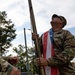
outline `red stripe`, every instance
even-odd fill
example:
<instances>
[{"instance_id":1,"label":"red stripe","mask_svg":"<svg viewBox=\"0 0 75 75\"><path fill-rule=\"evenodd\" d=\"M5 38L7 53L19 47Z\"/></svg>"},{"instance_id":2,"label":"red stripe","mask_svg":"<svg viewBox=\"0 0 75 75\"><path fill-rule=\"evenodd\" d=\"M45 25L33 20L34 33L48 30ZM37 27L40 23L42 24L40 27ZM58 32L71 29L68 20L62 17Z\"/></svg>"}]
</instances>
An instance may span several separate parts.
<instances>
[{"instance_id":1,"label":"red stripe","mask_svg":"<svg viewBox=\"0 0 75 75\"><path fill-rule=\"evenodd\" d=\"M46 54L47 42L48 32L46 32L45 34L44 32L44 36L43 40L44 38L43 43L43 54L44 58L46 58Z\"/></svg>"},{"instance_id":2,"label":"red stripe","mask_svg":"<svg viewBox=\"0 0 75 75\"><path fill-rule=\"evenodd\" d=\"M58 73L58 68L56 67L51 67L51 75L57 75ZM52 57L55 55L54 50L54 48L52 44L52 48L51 51L52 49L51 53Z\"/></svg>"},{"instance_id":3,"label":"red stripe","mask_svg":"<svg viewBox=\"0 0 75 75\"><path fill-rule=\"evenodd\" d=\"M51 67L51 75L57 75L58 73L57 74L58 70L57 67Z\"/></svg>"}]
</instances>

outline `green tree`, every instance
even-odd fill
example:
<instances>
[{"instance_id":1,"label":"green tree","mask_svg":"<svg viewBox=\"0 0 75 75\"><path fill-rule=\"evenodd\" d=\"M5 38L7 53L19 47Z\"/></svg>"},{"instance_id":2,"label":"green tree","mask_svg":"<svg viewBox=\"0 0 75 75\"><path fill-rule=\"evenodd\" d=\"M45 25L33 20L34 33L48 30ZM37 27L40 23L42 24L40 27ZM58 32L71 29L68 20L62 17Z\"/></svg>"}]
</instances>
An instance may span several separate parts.
<instances>
[{"instance_id":1,"label":"green tree","mask_svg":"<svg viewBox=\"0 0 75 75\"><path fill-rule=\"evenodd\" d=\"M29 47L31 48L27 48L27 54L26 52L26 48L22 45L18 45L18 47L14 47L13 50L15 52L16 52L19 58L19 64L18 62L17 66L20 67L22 72L27 72L26 66L28 61L29 68L29 72L34 72L34 60L33 59L35 59L34 49L34 48ZM28 60L27 62L27 58L28 56ZM34 57L34 58L33 58L33 57Z\"/></svg>"},{"instance_id":2,"label":"green tree","mask_svg":"<svg viewBox=\"0 0 75 75\"><path fill-rule=\"evenodd\" d=\"M0 10L0 52L2 56L6 51L6 49L7 49L11 46L12 46L11 42L14 38L15 39L16 36L15 31L17 30L14 29L14 25L11 20L7 18L7 15L5 11L1 12Z\"/></svg>"},{"instance_id":3,"label":"green tree","mask_svg":"<svg viewBox=\"0 0 75 75\"><path fill-rule=\"evenodd\" d=\"M14 47L13 50L17 55L19 58L19 62L16 66L20 67L20 68L22 72L24 71L25 73L26 69L26 52L24 46L20 45L17 46L19 47Z\"/></svg>"}]
</instances>

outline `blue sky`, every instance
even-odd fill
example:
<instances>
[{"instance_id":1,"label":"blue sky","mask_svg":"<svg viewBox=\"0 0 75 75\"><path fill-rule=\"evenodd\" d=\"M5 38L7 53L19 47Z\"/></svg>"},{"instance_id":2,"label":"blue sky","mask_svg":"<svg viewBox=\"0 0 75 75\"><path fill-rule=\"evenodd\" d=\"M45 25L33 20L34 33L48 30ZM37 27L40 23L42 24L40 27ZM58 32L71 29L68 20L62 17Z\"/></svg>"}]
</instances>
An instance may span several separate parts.
<instances>
[{"instance_id":1,"label":"blue sky","mask_svg":"<svg viewBox=\"0 0 75 75\"><path fill-rule=\"evenodd\" d=\"M74 35L75 35L75 27L71 28L67 29Z\"/></svg>"},{"instance_id":2,"label":"blue sky","mask_svg":"<svg viewBox=\"0 0 75 75\"><path fill-rule=\"evenodd\" d=\"M40 35L45 31L51 28L49 21L50 22L51 20L51 16L54 14L56 14L61 15L66 17L64 18L66 18L68 22L64 29L66 29L70 31L71 31L72 34L75 35L75 30L74 32L75 28L75 9L74 11L75 5L75 0L32 0L32 3L35 17L36 25L38 34ZM17 34L16 39L12 41L13 45L14 46L18 46L16 45L20 44L24 45L24 28L26 28L27 38L27 44L28 46L32 46L31 33L32 32L27 29L31 29L30 19L29 8L28 4L28 0L0 0L0 11L6 11L8 18L12 20L12 21L15 25L16 32Z\"/></svg>"}]
</instances>

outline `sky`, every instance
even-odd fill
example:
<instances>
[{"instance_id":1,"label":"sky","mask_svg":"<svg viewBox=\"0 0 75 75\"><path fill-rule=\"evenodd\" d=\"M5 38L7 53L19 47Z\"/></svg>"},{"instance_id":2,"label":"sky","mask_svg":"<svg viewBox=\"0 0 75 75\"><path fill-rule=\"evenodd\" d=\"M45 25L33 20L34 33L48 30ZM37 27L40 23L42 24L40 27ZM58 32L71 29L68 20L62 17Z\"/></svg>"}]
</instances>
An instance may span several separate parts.
<instances>
[{"instance_id":1,"label":"sky","mask_svg":"<svg viewBox=\"0 0 75 75\"><path fill-rule=\"evenodd\" d=\"M36 25L38 34L39 34L39 36L45 31L49 30L51 27L50 25L51 17L54 13L55 14L64 16L67 20L67 24L64 29L66 29L70 31L73 35L75 35L75 31L74 33L75 27L75 9L74 11L75 7L75 0L31 0L32 2L33 9L35 18ZM0 11L6 11L8 18L12 20L12 21L15 25L16 33L17 34L16 39L15 39L12 41L13 47L18 45L20 44L24 45L25 44L24 39L24 27L26 30L27 46L32 46L31 34L31 30L28 29L31 29L30 16L29 11L28 0L0 0Z\"/></svg>"}]
</instances>

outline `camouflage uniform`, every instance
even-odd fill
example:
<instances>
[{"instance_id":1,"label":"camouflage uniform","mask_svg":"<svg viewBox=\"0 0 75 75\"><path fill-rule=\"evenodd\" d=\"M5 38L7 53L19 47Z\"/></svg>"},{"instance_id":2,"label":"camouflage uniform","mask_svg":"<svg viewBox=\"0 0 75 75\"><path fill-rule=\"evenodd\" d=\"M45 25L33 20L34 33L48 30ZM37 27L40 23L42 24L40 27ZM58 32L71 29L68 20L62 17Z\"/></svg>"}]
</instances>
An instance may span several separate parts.
<instances>
[{"instance_id":1,"label":"camouflage uniform","mask_svg":"<svg viewBox=\"0 0 75 75\"><path fill-rule=\"evenodd\" d=\"M74 58L75 54L75 38L74 37L69 31L65 30L61 29L63 30L57 31L59 32L54 32L54 46L55 56L53 56L53 57L48 59L48 66L56 66L60 69L59 70L60 75L75 75L74 72L75 74L75 70L70 61ZM42 49L42 44L41 47Z\"/></svg>"},{"instance_id":2,"label":"camouflage uniform","mask_svg":"<svg viewBox=\"0 0 75 75\"><path fill-rule=\"evenodd\" d=\"M13 68L11 64L10 64L0 56L0 75L9 75L9 74L12 69Z\"/></svg>"}]
</instances>

